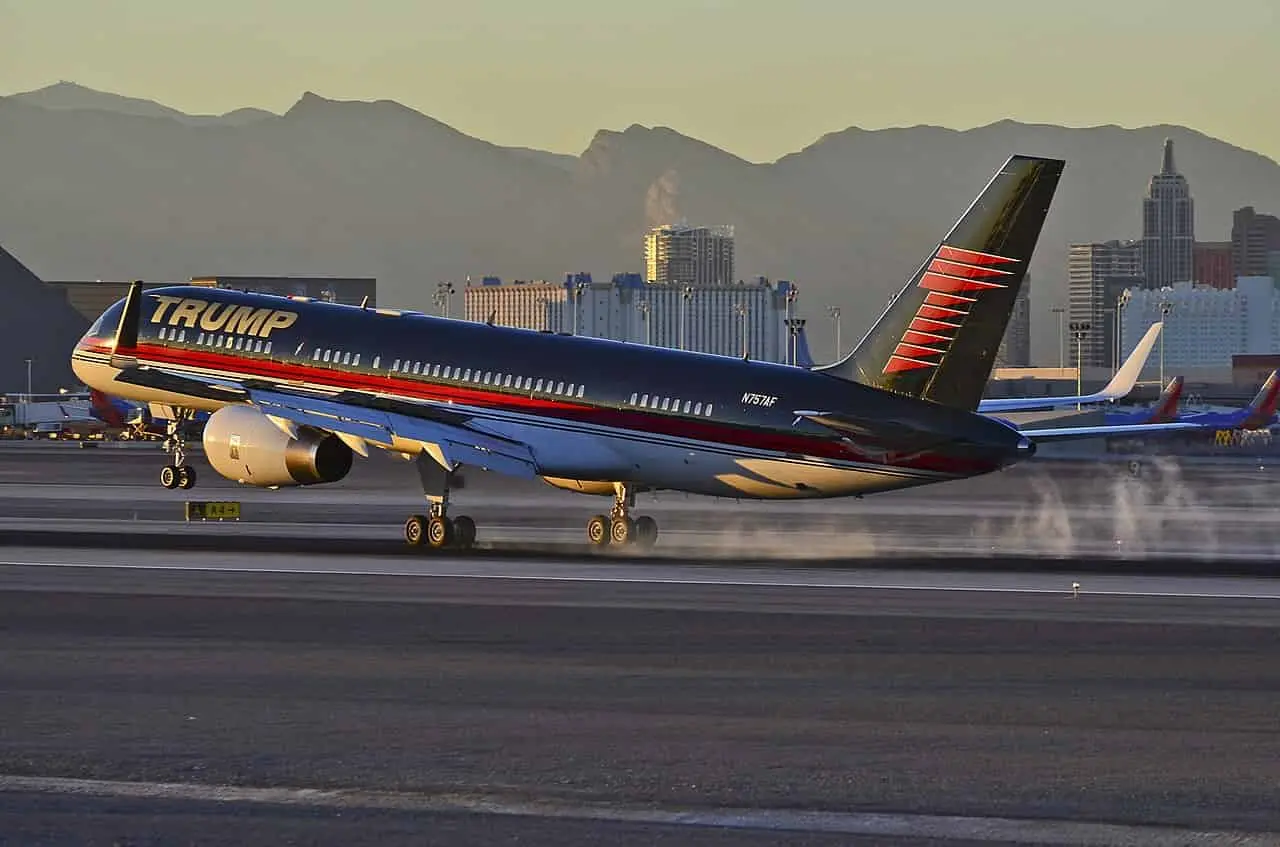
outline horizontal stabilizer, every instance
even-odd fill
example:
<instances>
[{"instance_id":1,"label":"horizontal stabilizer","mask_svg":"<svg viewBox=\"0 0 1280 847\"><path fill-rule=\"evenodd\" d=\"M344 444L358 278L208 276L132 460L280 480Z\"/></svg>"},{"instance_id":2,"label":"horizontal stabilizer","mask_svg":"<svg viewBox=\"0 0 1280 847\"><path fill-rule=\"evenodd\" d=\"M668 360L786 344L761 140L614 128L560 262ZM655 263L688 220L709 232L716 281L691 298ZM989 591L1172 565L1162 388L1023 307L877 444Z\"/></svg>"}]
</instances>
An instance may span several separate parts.
<instances>
[{"instance_id":1,"label":"horizontal stabilizer","mask_svg":"<svg viewBox=\"0 0 1280 847\"><path fill-rule=\"evenodd\" d=\"M1159 423L1155 424L1107 425L1032 429L1017 430L1035 442L1040 443L1049 441L1122 436L1166 434L1201 429L1198 425L1190 423Z\"/></svg>"}]
</instances>

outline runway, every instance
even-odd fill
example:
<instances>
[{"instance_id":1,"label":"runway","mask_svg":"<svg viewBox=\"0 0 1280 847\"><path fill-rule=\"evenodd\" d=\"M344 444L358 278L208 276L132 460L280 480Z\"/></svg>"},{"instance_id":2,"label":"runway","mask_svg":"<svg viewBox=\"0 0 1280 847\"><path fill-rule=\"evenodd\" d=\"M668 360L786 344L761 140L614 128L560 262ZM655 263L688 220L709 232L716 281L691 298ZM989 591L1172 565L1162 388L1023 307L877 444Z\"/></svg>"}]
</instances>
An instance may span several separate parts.
<instances>
[{"instance_id":1,"label":"runway","mask_svg":"<svg viewBox=\"0 0 1280 847\"><path fill-rule=\"evenodd\" d=\"M893 557L1042 557L1124 561L1189 560L1280 562L1280 468L1244 462L1178 465L1154 460L1135 478L1123 463L1032 463L989 476L865 498L799 502L734 501L663 493L641 495L637 509L660 520L663 536L655 555L732 561L750 559L848 562ZM391 552L407 514L423 509L415 472L407 463L377 454L359 462L348 479L331 486L273 491L246 488L219 478L196 456L201 482L193 492L164 491L154 482L164 455L157 449L75 448L0 445L0 538L31 545L51 536L101 532L238 535L346 541L343 551ZM544 484L474 473L453 497L455 513L469 514L479 523L481 544L493 550L583 552L585 518L608 507L608 500L556 490ZM233 499L243 502L242 528L193 528L182 523L186 499Z\"/></svg>"},{"instance_id":2,"label":"runway","mask_svg":"<svg viewBox=\"0 0 1280 847\"><path fill-rule=\"evenodd\" d=\"M792 504L777 513L742 504L706 502L681 526L679 502L662 499L684 547L703 551L642 558L585 555L553 534L597 501L558 492L472 483L464 492L473 515L490 508L496 525L547 533L532 552L497 547L466 556L410 556L395 541L395 527L415 498L393 464L342 489L243 493L254 518L238 525L189 527L173 519L174 493L142 488L154 455L93 463L0 451L0 504L34 510L0 525L12 542L0 548L0 685L0 831L16 843L611 844L751 845L1280 844L1280 580L1265 578L1274 560L1261 554L1271 482L1256 480L1250 505L1235 509L1228 470L1179 471L1206 509L1258 535L1219 542L1223 554L1113 560L994 558L954 549L945 556L873 553L726 554L711 544L714 521L745 513L766 535L817 505L826 515L786 538L846 520L875 498L851 504ZM928 500L923 491L877 513L873 525L935 509L943 526L963 526L966 501L1003 521L1036 486L1029 475ZM1097 470L1064 475L1056 490L1073 520L1088 510ZM288 508L311 516L276 546L262 541L290 526ZM1247 560L1252 578L1222 575ZM880 551L901 534L873 532ZM210 498L237 490L214 482Z\"/></svg>"}]
</instances>

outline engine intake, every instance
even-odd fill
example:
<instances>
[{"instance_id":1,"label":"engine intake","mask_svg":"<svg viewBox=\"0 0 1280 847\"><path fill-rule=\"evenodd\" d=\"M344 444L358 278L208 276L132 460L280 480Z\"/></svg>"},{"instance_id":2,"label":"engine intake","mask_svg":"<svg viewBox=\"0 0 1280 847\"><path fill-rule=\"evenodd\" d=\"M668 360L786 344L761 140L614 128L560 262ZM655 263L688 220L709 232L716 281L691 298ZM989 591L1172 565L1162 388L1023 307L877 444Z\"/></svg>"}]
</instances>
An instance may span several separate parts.
<instances>
[{"instance_id":1,"label":"engine intake","mask_svg":"<svg viewBox=\"0 0 1280 847\"><path fill-rule=\"evenodd\" d=\"M213 468L224 477L245 484L263 487L300 486L341 481L350 470L353 462L352 450L332 433L305 427L297 427L298 438L292 437L254 407L234 404L215 411L204 425L203 442L206 457Z\"/></svg>"}]
</instances>

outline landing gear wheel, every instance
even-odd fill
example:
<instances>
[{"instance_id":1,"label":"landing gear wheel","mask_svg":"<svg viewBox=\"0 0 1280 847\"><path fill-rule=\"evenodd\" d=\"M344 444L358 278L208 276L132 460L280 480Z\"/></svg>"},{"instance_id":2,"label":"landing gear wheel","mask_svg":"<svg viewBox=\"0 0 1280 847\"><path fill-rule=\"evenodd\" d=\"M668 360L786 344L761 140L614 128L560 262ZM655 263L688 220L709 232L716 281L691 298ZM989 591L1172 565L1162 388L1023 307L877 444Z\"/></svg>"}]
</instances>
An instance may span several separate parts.
<instances>
[{"instance_id":1,"label":"landing gear wheel","mask_svg":"<svg viewBox=\"0 0 1280 847\"><path fill-rule=\"evenodd\" d=\"M453 541L455 533L452 523L445 517L436 515L431 517L427 524L427 542L432 548L439 549L446 547Z\"/></svg>"},{"instance_id":2,"label":"landing gear wheel","mask_svg":"<svg viewBox=\"0 0 1280 847\"><path fill-rule=\"evenodd\" d=\"M180 470L177 466L169 465L162 468L160 476L160 481L163 487L171 490L177 488L180 483L180 479L179 474Z\"/></svg>"},{"instance_id":3,"label":"landing gear wheel","mask_svg":"<svg viewBox=\"0 0 1280 847\"><path fill-rule=\"evenodd\" d=\"M646 515L635 519L635 526L634 541L637 546L643 549L652 548L658 539L658 524L653 518Z\"/></svg>"},{"instance_id":4,"label":"landing gear wheel","mask_svg":"<svg viewBox=\"0 0 1280 847\"><path fill-rule=\"evenodd\" d=\"M476 539L476 523L468 516L463 515L453 519L453 527L455 536L454 541L458 549L469 549L474 546Z\"/></svg>"},{"instance_id":5,"label":"landing gear wheel","mask_svg":"<svg viewBox=\"0 0 1280 847\"><path fill-rule=\"evenodd\" d=\"M615 546L624 546L634 542L636 535L635 521L627 517L619 517L612 520L610 524L610 542Z\"/></svg>"},{"instance_id":6,"label":"landing gear wheel","mask_svg":"<svg viewBox=\"0 0 1280 847\"><path fill-rule=\"evenodd\" d=\"M412 546L423 546L426 536L427 518L422 515L411 515L406 521L404 525L404 536L406 543Z\"/></svg>"},{"instance_id":7,"label":"landing gear wheel","mask_svg":"<svg viewBox=\"0 0 1280 847\"><path fill-rule=\"evenodd\" d=\"M178 488L185 490L189 490L195 486L197 478L195 469L190 466L181 466L177 468L178 476Z\"/></svg>"},{"instance_id":8,"label":"landing gear wheel","mask_svg":"<svg viewBox=\"0 0 1280 847\"><path fill-rule=\"evenodd\" d=\"M590 518L587 525L587 533L588 539L592 545L600 547L607 546L610 542L611 534L610 519L604 515L595 515Z\"/></svg>"}]
</instances>

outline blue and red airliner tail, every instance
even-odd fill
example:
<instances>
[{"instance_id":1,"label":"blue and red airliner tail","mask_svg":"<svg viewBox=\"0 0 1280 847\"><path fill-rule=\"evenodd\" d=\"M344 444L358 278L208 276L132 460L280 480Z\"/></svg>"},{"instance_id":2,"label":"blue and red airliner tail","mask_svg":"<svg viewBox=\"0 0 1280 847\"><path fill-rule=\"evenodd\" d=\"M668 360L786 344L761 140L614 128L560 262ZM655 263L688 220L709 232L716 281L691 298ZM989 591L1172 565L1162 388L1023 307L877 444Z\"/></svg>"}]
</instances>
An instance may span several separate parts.
<instances>
[{"instance_id":1,"label":"blue and red airliner tail","mask_svg":"<svg viewBox=\"0 0 1280 847\"><path fill-rule=\"evenodd\" d=\"M1184 378L1180 375L1172 378L1162 391L1155 403L1148 407L1123 411L1107 411L1104 419L1108 425L1169 423L1179 419L1178 409L1184 385Z\"/></svg>"}]
</instances>

